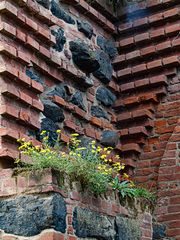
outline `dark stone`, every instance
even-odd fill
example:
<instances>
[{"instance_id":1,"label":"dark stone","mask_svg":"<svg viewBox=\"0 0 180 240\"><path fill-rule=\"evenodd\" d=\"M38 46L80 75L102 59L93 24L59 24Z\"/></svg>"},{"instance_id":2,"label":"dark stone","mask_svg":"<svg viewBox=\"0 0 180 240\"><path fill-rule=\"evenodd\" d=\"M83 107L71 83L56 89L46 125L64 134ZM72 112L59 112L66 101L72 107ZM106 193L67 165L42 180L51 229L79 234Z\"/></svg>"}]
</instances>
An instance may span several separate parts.
<instances>
[{"instance_id":1,"label":"dark stone","mask_svg":"<svg viewBox=\"0 0 180 240\"><path fill-rule=\"evenodd\" d=\"M43 100L44 108L43 114L48 118L49 118L55 122L60 122L64 121L65 117L62 109L57 105L51 101L49 100Z\"/></svg>"},{"instance_id":2,"label":"dark stone","mask_svg":"<svg viewBox=\"0 0 180 240\"><path fill-rule=\"evenodd\" d=\"M53 47L55 50L61 52L63 49L65 42L66 44L66 39L64 35L64 31L63 29L59 27L60 28L54 29L50 32L55 36L56 40L56 43Z\"/></svg>"},{"instance_id":3,"label":"dark stone","mask_svg":"<svg viewBox=\"0 0 180 240\"><path fill-rule=\"evenodd\" d=\"M104 130L106 131L103 131L101 138L100 143L106 146L108 146L115 147L117 145L119 138L118 134L116 132L108 130Z\"/></svg>"},{"instance_id":4,"label":"dark stone","mask_svg":"<svg viewBox=\"0 0 180 240\"><path fill-rule=\"evenodd\" d=\"M63 20L67 23L71 24L75 24L75 22L73 18L67 13L64 11L60 5L60 3L58 3L54 0L52 0L51 3L51 10L52 14L56 16L58 18Z\"/></svg>"},{"instance_id":5,"label":"dark stone","mask_svg":"<svg viewBox=\"0 0 180 240\"><path fill-rule=\"evenodd\" d=\"M81 40L75 40L77 41L72 41L68 44L70 44L70 49L72 53L72 57L75 64L83 71L87 73L90 73L96 71L100 66L98 60L97 61L95 52L90 49L88 45Z\"/></svg>"},{"instance_id":6,"label":"dark stone","mask_svg":"<svg viewBox=\"0 0 180 240\"><path fill-rule=\"evenodd\" d=\"M92 79L86 76L86 77L81 78L81 85L80 86L83 90L85 88L86 89L91 87L94 86L94 83Z\"/></svg>"},{"instance_id":7,"label":"dark stone","mask_svg":"<svg viewBox=\"0 0 180 240\"><path fill-rule=\"evenodd\" d=\"M86 147L95 139L89 138L91 137L81 136L80 139L81 143L80 141L80 146L85 147Z\"/></svg>"},{"instance_id":8,"label":"dark stone","mask_svg":"<svg viewBox=\"0 0 180 240\"><path fill-rule=\"evenodd\" d=\"M96 99L101 102L104 106L111 106L115 103L116 99L116 96L108 89L104 87L99 87L96 93Z\"/></svg>"},{"instance_id":9,"label":"dark stone","mask_svg":"<svg viewBox=\"0 0 180 240\"><path fill-rule=\"evenodd\" d=\"M137 220L124 217L118 216L120 217L116 217L116 226L117 234L115 239L118 240L141 240L141 233L139 224Z\"/></svg>"},{"instance_id":10,"label":"dark stone","mask_svg":"<svg viewBox=\"0 0 180 240\"><path fill-rule=\"evenodd\" d=\"M36 71L31 67L29 68L27 68L26 71L26 75L31 78L31 79L36 81L42 84L43 84L43 80L42 79Z\"/></svg>"},{"instance_id":11,"label":"dark stone","mask_svg":"<svg viewBox=\"0 0 180 240\"><path fill-rule=\"evenodd\" d=\"M110 82L112 78L113 67L112 66L111 61L109 57L104 51L100 50L99 49L96 53L96 58L98 61L100 66L101 67L92 74L96 77L102 82L106 84Z\"/></svg>"},{"instance_id":12,"label":"dark stone","mask_svg":"<svg viewBox=\"0 0 180 240\"><path fill-rule=\"evenodd\" d=\"M111 218L107 216L92 211L88 209L84 209L79 207L76 207L73 213L73 226L76 232L75 233L78 237L85 238L89 238L89 237L106 240L114 240L115 233L114 226L114 220Z\"/></svg>"},{"instance_id":13,"label":"dark stone","mask_svg":"<svg viewBox=\"0 0 180 240\"><path fill-rule=\"evenodd\" d=\"M79 91L77 91L72 97L70 101L74 104L76 105L83 110L86 111L85 105L84 105L83 101L83 97L81 92Z\"/></svg>"},{"instance_id":14,"label":"dark stone","mask_svg":"<svg viewBox=\"0 0 180 240\"><path fill-rule=\"evenodd\" d=\"M92 106L91 109L91 115L99 118L104 118L108 120L109 120L108 115L101 107L97 106Z\"/></svg>"},{"instance_id":15,"label":"dark stone","mask_svg":"<svg viewBox=\"0 0 180 240\"><path fill-rule=\"evenodd\" d=\"M48 0L36 0L39 4L48 9L49 9L50 3L50 1Z\"/></svg>"},{"instance_id":16,"label":"dark stone","mask_svg":"<svg viewBox=\"0 0 180 240\"><path fill-rule=\"evenodd\" d=\"M115 42L112 41L107 39L102 36L98 36L97 39L97 45L100 46L101 49L108 54L110 58L114 58L118 53L117 48L115 46Z\"/></svg>"},{"instance_id":17,"label":"dark stone","mask_svg":"<svg viewBox=\"0 0 180 240\"><path fill-rule=\"evenodd\" d=\"M85 21L83 21L77 20L77 26L79 31L83 33L84 33L84 34L87 38L91 39L91 38L93 34L93 30L92 25Z\"/></svg>"},{"instance_id":18,"label":"dark stone","mask_svg":"<svg viewBox=\"0 0 180 240\"><path fill-rule=\"evenodd\" d=\"M153 240L164 239L166 236L166 226L162 224L153 224Z\"/></svg>"},{"instance_id":19,"label":"dark stone","mask_svg":"<svg viewBox=\"0 0 180 240\"><path fill-rule=\"evenodd\" d=\"M49 136L49 141L48 141L51 146L53 146L55 142L57 139L58 135L56 131L59 129L58 125L53 121L49 118L43 118L41 122L41 128L40 132L44 130L46 130ZM40 140L42 140L42 136L40 134L38 138Z\"/></svg>"},{"instance_id":20,"label":"dark stone","mask_svg":"<svg viewBox=\"0 0 180 240\"><path fill-rule=\"evenodd\" d=\"M45 92L47 93L44 93L48 96L52 96L56 95L66 100L67 99L67 95L66 90L64 85L58 84L60 85L57 85L49 90Z\"/></svg>"},{"instance_id":21,"label":"dark stone","mask_svg":"<svg viewBox=\"0 0 180 240\"><path fill-rule=\"evenodd\" d=\"M0 199L0 229L4 230L5 232L17 235L28 236L33 236L39 234L43 230L47 229L52 228L65 234L66 226L66 206L64 200L60 194L55 193L48 196L43 196L27 195L18 197L11 199Z\"/></svg>"}]
</instances>

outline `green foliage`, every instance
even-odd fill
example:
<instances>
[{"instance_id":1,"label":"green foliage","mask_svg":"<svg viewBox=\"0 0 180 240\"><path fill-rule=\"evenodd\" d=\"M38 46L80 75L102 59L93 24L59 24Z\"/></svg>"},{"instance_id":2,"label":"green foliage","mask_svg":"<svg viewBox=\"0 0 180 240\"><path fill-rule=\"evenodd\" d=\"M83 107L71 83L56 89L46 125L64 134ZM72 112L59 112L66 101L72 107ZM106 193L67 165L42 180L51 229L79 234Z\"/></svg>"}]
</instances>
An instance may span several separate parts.
<instances>
[{"instance_id":1,"label":"green foliage","mask_svg":"<svg viewBox=\"0 0 180 240\"><path fill-rule=\"evenodd\" d=\"M137 187L135 187L134 183L131 181L122 181L121 183L117 177L113 179L112 188L118 190L121 197L123 198L127 197L132 198L144 198L148 200L153 201L155 200L155 195L147 190L148 189Z\"/></svg>"},{"instance_id":2,"label":"green foliage","mask_svg":"<svg viewBox=\"0 0 180 240\"><path fill-rule=\"evenodd\" d=\"M60 130L56 131L59 135L59 136L55 143L54 147L49 145L49 137L47 131L42 131L41 135L43 139L41 146L34 146L31 141L27 142L23 139L19 140L20 145L19 149L22 154L29 156L31 160L31 164L26 164L18 159L16 161L17 165L17 169L22 170L34 171L35 170L42 170L46 168L51 168L60 172L67 175L71 182L75 181L79 181L84 189L87 189L97 195L104 193L109 189L118 190L122 198L128 197L133 198L143 197L146 198L150 198L151 194L145 189L140 188L136 188L132 181L128 180L129 176L126 174L119 174L125 168L124 164L121 164L118 155L114 156L114 159L112 160L112 147L101 148L100 146L97 146L95 141L90 142L87 147L81 147L81 141L77 138L79 134L72 134L70 141L65 148L60 141Z\"/></svg>"}]
</instances>

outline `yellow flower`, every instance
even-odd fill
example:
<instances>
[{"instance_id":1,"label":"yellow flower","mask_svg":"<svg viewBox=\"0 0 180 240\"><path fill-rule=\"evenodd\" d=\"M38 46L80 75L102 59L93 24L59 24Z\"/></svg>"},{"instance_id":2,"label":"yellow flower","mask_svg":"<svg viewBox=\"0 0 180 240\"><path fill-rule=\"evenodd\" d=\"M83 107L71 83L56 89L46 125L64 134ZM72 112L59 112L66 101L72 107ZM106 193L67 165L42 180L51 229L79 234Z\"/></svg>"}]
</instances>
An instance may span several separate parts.
<instances>
[{"instance_id":1,"label":"yellow flower","mask_svg":"<svg viewBox=\"0 0 180 240\"><path fill-rule=\"evenodd\" d=\"M74 133L70 135L74 137L76 137L80 135L78 133Z\"/></svg>"},{"instance_id":2,"label":"yellow flower","mask_svg":"<svg viewBox=\"0 0 180 240\"><path fill-rule=\"evenodd\" d=\"M85 150L87 149L84 147L80 147L82 148L77 148L78 151Z\"/></svg>"},{"instance_id":3,"label":"yellow flower","mask_svg":"<svg viewBox=\"0 0 180 240\"><path fill-rule=\"evenodd\" d=\"M135 187L135 185L133 181L130 181L130 187Z\"/></svg>"},{"instance_id":4,"label":"yellow flower","mask_svg":"<svg viewBox=\"0 0 180 240\"><path fill-rule=\"evenodd\" d=\"M40 150L40 146L35 146L35 150L38 150L36 151Z\"/></svg>"},{"instance_id":5,"label":"yellow flower","mask_svg":"<svg viewBox=\"0 0 180 240\"><path fill-rule=\"evenodd\" d=\"M48 131L44 130L42 131L41 131L40 135L42 135L46 134L46 132Z\"/></svg>"},{"instance_id":6,"label":"yellow flower","mask_svg":"<svg viewBox=\"0 0 180 240\"><path fill-rule=\"evenodd\" d=\"M61 133L61 130L59 129L55 131L58 133Z\"/></svg>"},{"instance_id":7,"label":"yellow flower","mask_svg":"<svg viewBox=\"0 0 180 240\"><path fill-rule=\"evenodd\" d=\"M125 178L129 178L128 174L124 173L123 176Z\"/></svg>"},{"instance_id":8,"label":"yellow flower","mask_svg":"<svg viewBox=\"0 0 180 240\"><path fill-rule=\"evenodd\" d=\"M102 150L102 148L98 146L97 148L97 152L101 152Z\"/></svg>"},{"instance_id":9,"label":"yellow flower","mask_svg":"<svg viewBox=\"0 0 180 240\"><path fill-rule=\"evenodd\" d=\"M43 138L44 141L49 139L49 136L46 136L44 137Z\"/></svg>"},{"instance_id":10,"label":"yellow flower","mask_svg":"<svg viewBox=\"0 0 180 240\"><path fill-rule=\"evenodd\" d=\"M104 155L99 156L101 157L99 158L104 159L108 156L104 154Z\"/></svg>"},{"instance_id":11,"label":"yellow flower","mask_svg":"<svg viewBox=\"0 0 180 240\"><path fill-rule=\"evenodd\" d=\"M93 150L90 152L94 153L97 151Z\"/></svg>"}]
</instances>

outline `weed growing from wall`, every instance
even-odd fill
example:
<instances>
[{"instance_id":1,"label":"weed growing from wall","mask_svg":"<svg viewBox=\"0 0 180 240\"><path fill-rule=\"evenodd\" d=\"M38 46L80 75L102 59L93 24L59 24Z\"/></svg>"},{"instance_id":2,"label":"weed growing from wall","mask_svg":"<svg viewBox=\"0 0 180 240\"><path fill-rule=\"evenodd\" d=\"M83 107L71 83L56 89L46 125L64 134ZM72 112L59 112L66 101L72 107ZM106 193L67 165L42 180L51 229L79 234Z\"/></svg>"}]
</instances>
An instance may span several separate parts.
<instances>
[{"instance_id":1,"label":"weed growing from wall","mask_svg":"<svg viewBox=\"0 0 180 240\"><path fill-rule=\"evenodd\" d=\"M53 147L49 145L49 134L45 131L41 131L42 141L42 146L34 146L31 141L25 141L25 139L19 139L20 146L19 149L23 155L29 156L31 160L30 164L23 163L23 159L16 159L17 169L29 171L40 170L47 168L51 168L62 173L67 175L70 181L79 181L84 189L87 189L94 194L99 195L108 191L109 190L118 190L121 197L123 198L127 197L134 198L143 197L150 200L153 196L148 190L141 188L137 188L126 173L122 174L122 170L124 170L125 166L120 160L119 154L112 157L112 152L113 148L109 147L103 148L97 145L95 141L90 142L86 147L82 147L81 141L78 137L77 133L72 134L69 143L65 146L61 143L60 138L61 131L57 130L58 135L59 135Z\"/></svg>"}]
</instances>

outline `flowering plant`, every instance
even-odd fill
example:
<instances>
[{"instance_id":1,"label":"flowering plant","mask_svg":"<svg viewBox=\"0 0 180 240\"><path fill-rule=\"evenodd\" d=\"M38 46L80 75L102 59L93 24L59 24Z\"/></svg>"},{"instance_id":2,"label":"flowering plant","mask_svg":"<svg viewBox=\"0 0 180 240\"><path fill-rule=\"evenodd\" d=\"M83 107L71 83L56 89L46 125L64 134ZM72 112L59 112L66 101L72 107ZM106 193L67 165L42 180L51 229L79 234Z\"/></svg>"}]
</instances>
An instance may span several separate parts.
<instances>
[{"instance_id":1,"label":"flowering plant","mask_svg":"<svg viewBox=\"0 0 180 240\"><path fill-rule=\"evenodd\" d=\"M23 139L19 139L18 141L20 144L19 150L20 150L22 154L29 156L31 160L31 164L26 164L19 159L16 160L17 166L18 168L22 168L25 170L41 170L47 168L51 168L67 175L71 181L79 181L83 187L96 194L96 195L104 193L109 189L116 189L120 192L122 197L128 196L134 198L134 194L128 193L134 191L135 187L134 183L128 180L129 177L126 173L122 174L122 172L125 168L124 164L120 162L120 158L118 154L112 158L112 147L107 147L103 148L97 145L95 141L91 141L86 147L82 146L81 140L78 137L77 133L72 134L69 142L65 148L60 141L60 137L61 131L57 130L58 137L55 142L53 147L49 145L49 134L45 131L41 131L42 141L41 146L34 146L31 141L28 142ZM122 189L122 181L124 186Z\"/></svg>"}]
</instances>

